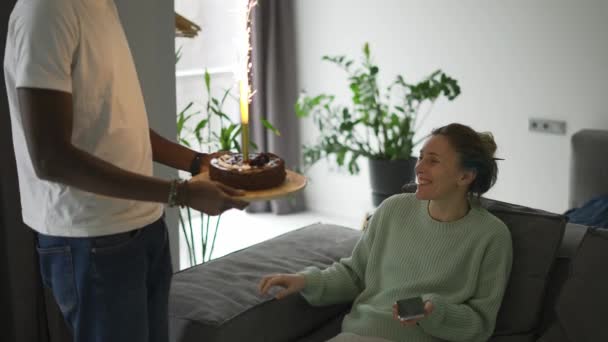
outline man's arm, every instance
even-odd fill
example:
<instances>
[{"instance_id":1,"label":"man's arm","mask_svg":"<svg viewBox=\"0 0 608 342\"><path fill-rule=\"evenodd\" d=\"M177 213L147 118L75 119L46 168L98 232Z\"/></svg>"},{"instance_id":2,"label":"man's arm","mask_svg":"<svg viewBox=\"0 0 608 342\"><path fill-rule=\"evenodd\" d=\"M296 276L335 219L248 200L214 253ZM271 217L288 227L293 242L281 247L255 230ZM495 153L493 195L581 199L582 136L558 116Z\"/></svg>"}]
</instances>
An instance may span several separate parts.
<instances>
[{"instance_id":1,"label":"man's arm","mask_svg":"<svg viewBox=\"0 0 608 342\"><path fill-rule=\"evenodd\" d=\"M177 143L171 141L163 137L150 128L150 139L152 147L153 157L154 161L176 169L190 172L191 163L197 154L197 152ZM201 165L206 165L209 161L209 155L202 153L203 156L201 161Z\"/></svg>"},{"instance_id":2,"label":"man's arm","mask_svg":"<svg viewBox=\"0 0 608 342\"><path fill-rule=\"evenodd\" d=\"M39 178L48 181L61 183L87 191L113 197L136 200L166 203L170 193L170 182L165 180L138 174L122 169L75 147L71 142L73 119L72 95L64 92L44 89L18 88L18 95L22 116L25 138L35 171ZM207 213L216 214L232 207L243 208L247 203L232 199L229 195L239 195L234 190L207 182L197 182L184 185L180 192L187 195L181 200L184 204Z\"/></svg>"}]
</instances>

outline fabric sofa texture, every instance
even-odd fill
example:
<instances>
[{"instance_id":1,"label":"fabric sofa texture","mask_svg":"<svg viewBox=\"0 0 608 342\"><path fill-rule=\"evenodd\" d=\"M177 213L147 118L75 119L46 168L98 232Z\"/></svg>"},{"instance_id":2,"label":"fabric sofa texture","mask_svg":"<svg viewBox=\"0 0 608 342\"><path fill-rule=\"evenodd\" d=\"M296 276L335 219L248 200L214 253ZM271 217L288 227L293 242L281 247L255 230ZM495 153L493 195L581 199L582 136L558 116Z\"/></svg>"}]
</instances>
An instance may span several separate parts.
<instances>
[{"instance_id":1,"label":"fabric sofa texture","mask_svg":"<svg viewBox=\"0 0 608 342\"><path fill-rule=\"evenodd\" d=\"M608 229L590 229L582 241L571 266L570 274L561 291L555 305L556 319L540 340L544 342L583 342L608 341L608 331L605 327L605 321L608 316L608 272L605 271L608 258Z\"/></svg>"}]
</instances>

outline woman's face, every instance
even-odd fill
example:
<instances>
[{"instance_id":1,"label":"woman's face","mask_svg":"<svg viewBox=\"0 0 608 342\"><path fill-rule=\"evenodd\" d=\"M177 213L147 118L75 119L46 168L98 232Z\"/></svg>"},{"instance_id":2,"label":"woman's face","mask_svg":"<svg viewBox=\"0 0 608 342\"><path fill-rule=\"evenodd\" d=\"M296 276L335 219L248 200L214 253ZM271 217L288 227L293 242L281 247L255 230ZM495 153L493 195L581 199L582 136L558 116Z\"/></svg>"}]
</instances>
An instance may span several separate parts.
<instances>
[{"instance_id":1,"label":"woman's face","mask_svg":"<svg viewBox=\"0 0 608 342\"><path fill-rule=\"evenodd\" d=\"M464 196L468 190L470 183L474 180L475 176L473 172L462 169L460 163L458 153L454 150L445 136L441 135L434 135L426 141L420 153L415 169L418 187L417 186L416 197L421 200L442 200Z\"/></svg>"}]
</instances>

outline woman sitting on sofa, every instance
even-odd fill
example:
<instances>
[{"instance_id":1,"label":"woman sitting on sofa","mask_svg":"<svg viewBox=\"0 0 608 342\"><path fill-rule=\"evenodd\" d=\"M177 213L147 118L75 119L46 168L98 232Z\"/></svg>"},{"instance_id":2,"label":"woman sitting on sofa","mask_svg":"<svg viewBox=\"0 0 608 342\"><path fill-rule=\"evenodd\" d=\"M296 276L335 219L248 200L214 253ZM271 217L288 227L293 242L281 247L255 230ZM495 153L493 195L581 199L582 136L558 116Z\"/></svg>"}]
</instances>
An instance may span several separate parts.
<instances>
[{"instance_id":1,"label":"woman sitting on sofa","mask_svg":"<svg viewBox=\"0 0 608 342\"><path fill-rule=\"evenodd\" d=\"M415 169L418 187L415 194L401 194L390 197L380 205L349 258L345 258L323 270L310 267L296 274L278 274L264 277L258 287L263 295L273 286L285 287L276 296L278 300L298 291L312 306L354 301L351 311L343 320L342 333L329 341L391 341L398 342L439 341L486 341L491 336L510 272L512 260L512 247L510 234L503 222L478 205L477 198L490 189L496 180L497 168L495 156L496 145L491 134L476 132L468 126L454 123L434 130L423 146ZM402 321L396 313L396 300L420 296L424 303L425 317Z\"/></svg>"}]
</instances>

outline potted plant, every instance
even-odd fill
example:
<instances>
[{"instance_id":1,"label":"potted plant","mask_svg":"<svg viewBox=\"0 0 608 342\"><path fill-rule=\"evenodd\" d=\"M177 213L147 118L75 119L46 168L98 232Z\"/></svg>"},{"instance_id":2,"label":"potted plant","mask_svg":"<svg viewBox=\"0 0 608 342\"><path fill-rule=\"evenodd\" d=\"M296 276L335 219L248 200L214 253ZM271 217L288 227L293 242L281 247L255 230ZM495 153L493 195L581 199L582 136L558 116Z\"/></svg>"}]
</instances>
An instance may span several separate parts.
<instances>
[{"instance_id":1,"label":"potted plant","mask_svg":"<svg viewBox=\"0 0 608 342\"><path fill-rule=\"evenodd\" d=\"M401 74L382 92L378 82L379 67L373 63L368 42L363 46L363 59L359 64L344 56L323 56L322 60L332 63L344 70L347 74L352 103L345 105L335 103L335 95L323 94L312 96L302 93L295 106L296 115L301 118L312 117L314 124L320 133L315 143L303 146L304 167L310 166L322 158L333 157L340 167L344 167L352 174L357 174L360 169L358 163L359 157L366 157L369 162L373 204L378 206L383 199L398 192L403 184L414 180L414 166L417 159L412 156L412 150L421 140L413 141L416 130L428 115L436 101L442 97L453 100L460 94L460 88L457 81L440 70L435 71L418 83L409 83ZM419 118L419 113L424 107L426 114Z\"/></svg>"},{"instance_id":2,"label":"potted plant","mask_svg":"<svg viewBox=\"0 0 608 342\"><path fill-rule=\"evenodd\" d=\"M242 126L240 122L234 122L224 109L224 105L228 99L234 99L238 104L238 97L232 94L233 87L224 90L220 99L212 96L211 76L205 69L204 80L207 102L203 105L204 110L194 110L194 102L188 103L182 111L177 114L177 138L179 143L195 149L209 153L220 151L232 151L241 152L240 137ZM200 263L204 263L212 259L216 239L220 223L221 215L212 216L197 212L187 207L180 209L179 218L180 225L188 251L189 265L194 266ZM262 125L276 134L280 135L279 131L269 122L265 118L260 118ZM259 148L252 140L249 143L253 152ZM176 58L179 60L179 50ZM199 225L195 226L198 220Z\"/></svg>"}]
</instances>

